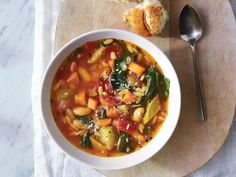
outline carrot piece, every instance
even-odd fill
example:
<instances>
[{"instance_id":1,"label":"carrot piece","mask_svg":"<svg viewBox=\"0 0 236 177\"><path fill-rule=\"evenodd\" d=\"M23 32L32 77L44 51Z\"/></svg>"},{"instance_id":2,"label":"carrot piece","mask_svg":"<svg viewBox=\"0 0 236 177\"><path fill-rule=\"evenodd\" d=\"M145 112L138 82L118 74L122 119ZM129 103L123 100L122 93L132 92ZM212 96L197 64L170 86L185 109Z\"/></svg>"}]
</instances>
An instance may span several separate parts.
<instances>
[{"instance_id":1,"label":"carrot piece","mask_svg":"<svg viewBox=\"0 0 236 177\"><path fill-rule=\"evenodd\" d=\"M73 72L67 80L68 83L73 84L78 86L79 82L79 77L77 72L74 72L74 74Z\"/></svg>"},{"instance_id":2,"label":"carrot piece","mask_svg":"<svg viewBox=\"0 0 236 177\"><path fill-rule=\"evenodd\" d=\"M111 108L106 112L108 113L106 113L108 117L115 118L119 117L119 113L117 109L114 107L112 108Z\"/></svg>"},{"instance_id":3,"label":"carrot piece","mask_svg":"<svg viewBox=\"0 0 236 177\"><path fill-rule=\"evenodd\" d=\"M132 62L128 65L128 69L133 72L137 74L139 76L141 76L145 70L145 68L134 62Z\"/></svg>"},{"instance_id":4,"label":"carrot piece","mask_svg":"<svg viewBox=\"0 0 236 177\"><path fill-rule=\"evenodd\" d=\"M70 67L70 71L73 72L77 72L78 71L78 67L76 63L77 62L72 62Z\"/></svg>"},{"instance_id":5,"label":"carrot piece","mask_svg":"<svg viewBox=\"0 0 236 177\"><path fill-rule=\"evenodd\" d=\"M107 97L103 96L105 97L101 96L100 95L99 100L101 104L101 105L109 107L112 107L116 105L117 104L115 99L109 96L105 96Z\"/></svg>"},{"instance_id":6,"label":"carrot piece","mask_svg":"<svg viewBox=\"0 0 236 177\"><path fill-rule=\"evenodd\" d=\"M88 101L87 107L92 108L90 109L96 110L96 109L98 105L98 101L92 98L89 98Z\"/></svg>"},{"instance_id":7,"label":"carrot piece","mask_svg":"<svg viewBox=\"0 0 236 177\"><path fill-rule=\"evenodd\" d=\"M123 98L120 100L124 103L129 104L133 103L137 101L137 97L129 91L128 92L124 94Z\"/></svg>"},{"instance_id":8,"label":"carrot piece","mask_svg":"<svg viewBox=\"0 0 236 177\"><path fill-rule=\"evenodd\" d=\"M77 94L74 96L74 100L76 104L83 106L87 106L86 98L85 91L86 90L83 90L81 91Z\"/></svg>"},{"instance_id":9,"label":"carrot piece","mask_svg":"<svg viewBox=\"0 0 236 177\"><path fill-rule=\"evenodd\" d=\"M107 126L111 124L112 120L111 118L107 118L105 119L101 119L97 120L98 126Z\"/></svg>"}]
</instances>

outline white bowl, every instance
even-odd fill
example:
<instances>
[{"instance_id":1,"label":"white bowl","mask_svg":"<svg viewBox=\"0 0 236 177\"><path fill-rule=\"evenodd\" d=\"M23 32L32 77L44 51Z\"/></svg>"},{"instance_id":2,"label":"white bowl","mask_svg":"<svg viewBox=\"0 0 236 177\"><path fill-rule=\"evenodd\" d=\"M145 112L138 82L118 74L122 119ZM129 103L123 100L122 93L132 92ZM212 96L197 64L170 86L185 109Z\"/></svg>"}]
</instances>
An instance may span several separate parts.
<instances>
[{"instance_id":1,"label":"white bowl","mask_svg":"<svg viewBox=\"0 0 236 177\"><path fill-rule=\"evenodd\" d=\"M130 32L114 29L103 29L86 33L73 39L62 48L55 56L48 66L43 80L41 92L41 107L44 123L49 134L63 152L69 156L91 167L98 169L121 169L136 165L148 159L158 152L166 143L171 136L177 124L180 111L181 99L179 82L175 71L171 63L162 51L156 46L145 38ZM50 92L53 79L58 68L62 62L72 51L86 42L104 38L114 38L129 41L135 44L148 52L157 62L163 71L165 76L170 79L170 90L168 111L168 115L156 136L145 146L139 150L134 152L133 153L118 157L101 157L89 154L77 148L66 139L57 127L52 115L50 103Z\"/></svg>"}]
</instances>

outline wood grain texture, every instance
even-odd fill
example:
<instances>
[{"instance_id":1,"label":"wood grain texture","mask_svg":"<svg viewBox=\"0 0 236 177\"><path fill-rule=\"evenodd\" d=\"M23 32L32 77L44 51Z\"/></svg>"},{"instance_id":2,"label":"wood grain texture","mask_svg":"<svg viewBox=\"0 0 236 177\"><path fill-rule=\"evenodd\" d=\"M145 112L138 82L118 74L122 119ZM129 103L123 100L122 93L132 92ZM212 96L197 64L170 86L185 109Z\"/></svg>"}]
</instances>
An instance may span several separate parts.
<instances>
[{"instance_id":1,"label":"wood grain texture","mask_svg":"<svg viewBox=\"0 0 236 177\"><path fill-rule=\"evenodd\" d=\"M170 18L169 25L160 37L148 38L164 51L169 57L177 72L180 81L182 93L182 108L179 122L174 134L162 150L149 160L137 166L122 170L108 171L101 171L108 176L160 176L164 177L179 176L184 176L197 169L209 160L220 148L228 134L232 121L235 108L236 94L236 62L232 61L236 59L235 45L236 47L236 26L232 10L228 1L215 0L213 4L211 0L202 1L204 0L196 1L182 0L170 1L164 0L165 5L169 11ZM55 42L55 52L63 46L63 45L74 37L88 31L101 28L118 28L126 30L130 30L126 24L122 22L122 12L126 9L133 6L135 4L126 4L124 3L118 4L104 0L65 0L58 21ZM197 55L199 59L207 106L208 114L208 121L204 123L199 122L199 111L196 94L194 79L194 75L190 48L182 41L178 37L177 23L180 12L183 6L188 3L192 4L198 9L203 21L205 29L203 39L199 43L197 49Z\"/></svg>"}]
</instances>

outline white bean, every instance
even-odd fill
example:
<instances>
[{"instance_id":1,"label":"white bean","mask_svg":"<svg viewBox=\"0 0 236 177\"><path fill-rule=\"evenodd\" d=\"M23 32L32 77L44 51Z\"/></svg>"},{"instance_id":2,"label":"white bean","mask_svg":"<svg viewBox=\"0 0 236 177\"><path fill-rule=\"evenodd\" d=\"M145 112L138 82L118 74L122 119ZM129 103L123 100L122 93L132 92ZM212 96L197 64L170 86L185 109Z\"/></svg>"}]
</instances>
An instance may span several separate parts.
<instances>
[{"instance_id":1,"label":"white bean","mask_svg":"<svg viewBox=\"0 0 236 177\"><path fill-rule=\"evenodd\" d=\"M136 108L133 114L132 120L136 122L140 122L144 115L145 109L142 107L138 107L140 108Z\"/></svg>"},{"instance_id":2,"label":"white bean","mask_svg":"<svg viewBox=\"0 0 236 177\"><path fill-rule=\"evenodd\" d=\"M89 108L87 107L76 107L73 109L73 113L76 115L80 116L84 116L89 114L93 111Z\"/></svg>"}]
</instances>

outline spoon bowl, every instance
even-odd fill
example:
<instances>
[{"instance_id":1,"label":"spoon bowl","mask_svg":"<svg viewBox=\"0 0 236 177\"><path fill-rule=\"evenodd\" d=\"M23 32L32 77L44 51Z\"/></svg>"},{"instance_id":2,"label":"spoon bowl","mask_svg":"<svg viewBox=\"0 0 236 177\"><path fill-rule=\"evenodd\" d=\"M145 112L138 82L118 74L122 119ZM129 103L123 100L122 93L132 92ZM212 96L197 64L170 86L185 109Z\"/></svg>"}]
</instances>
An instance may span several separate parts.
<instances>
[{"instance_id":1,"label":"spoon bowl","mask_svg":"<svg viewBox=\"0 0 236 177\"><path fill-rule=\"evenodd\" d=\"M179 26L180 37L185 41L192 45L195 45L200 38L201 38L203 30L202 29L202 25L199 14L197 12L192 6L188 5L186 5L183 9L180 15Z\"/></svg>"}]
</instances>

